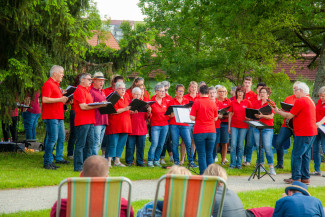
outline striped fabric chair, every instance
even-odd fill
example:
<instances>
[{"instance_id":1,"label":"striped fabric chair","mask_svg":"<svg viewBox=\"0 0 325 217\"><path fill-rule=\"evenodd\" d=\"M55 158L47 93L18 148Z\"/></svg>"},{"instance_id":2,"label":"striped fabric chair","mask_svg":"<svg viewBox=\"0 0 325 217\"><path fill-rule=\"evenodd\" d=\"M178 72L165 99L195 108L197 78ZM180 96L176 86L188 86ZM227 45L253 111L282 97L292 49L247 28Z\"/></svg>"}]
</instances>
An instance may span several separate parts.
<instances>
[{"instance_id":1,"label":"striped fabric chair","mask_svg":"<svg viewBox=\"0 0 325 217\"><path fill-rule=\"evenodd\" d=\"M224 184L223 192L218 213L218 217L221 217L224 201L226 190L226 184L224 180L219 177L207 176L195 176L173 175L164 175L158 181L154 203L152 216L154 217L157 204L158 196L160 185L164 179L166 180L165 191L162 216L165 217L211 217L213 210L218 183L220 182Z\"/></svg>"},{"instance_id":2,"label":"striped fabric chair","mask_svg":"<svg viewBox=\"0 0 325 217\"><path fill-rule=\"evenodd\" d=\"M122 177L78 177L74 178L69 178L62 181L59 186L58 192L57 207L56 216L59 217L60 215L61 201L61 192L62 186L66 183L68 184L67 203L67 210L66 217L105 217L112 216L116 217L120 216L120 215L122 184L124 182L128 183L129 187L128 195L128 199L127 216L130 217L131 203L131 197L132 183L128 178Z\"/></svg>"}]
</instances>

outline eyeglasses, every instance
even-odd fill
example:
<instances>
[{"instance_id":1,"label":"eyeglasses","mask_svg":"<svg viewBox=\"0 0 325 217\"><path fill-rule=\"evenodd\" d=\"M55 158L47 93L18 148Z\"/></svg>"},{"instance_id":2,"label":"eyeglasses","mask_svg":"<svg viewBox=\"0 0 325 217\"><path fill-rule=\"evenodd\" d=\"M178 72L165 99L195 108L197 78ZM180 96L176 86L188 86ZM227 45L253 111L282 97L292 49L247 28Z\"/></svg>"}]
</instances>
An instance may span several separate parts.
<instances>
[{"instance_id":1,"label":"eyeglasses","mask_svg":"<svg viewBox=\"0 0 325 217\"><path fill-rule=\"evenodd\" d=\"M261 94L267 94L267 92L258 92Z\"/></svg>"},{"instance_id":2,"label":"eyeglasses","mask_svg":"<svg viewBox=\"0 0 325 217\"><path fill-rule=\"evenodd\" d=\"M183 93L185 92L183 90L179 90L176 92Z\"/></svg>"},{"instance_id":3,"label":"eyeglasses","mask_svg":"<svg viewBox=\"0 0 325 217\"><path fill-rule=\"evenodd\" d=\"M117 88L120 90L126 90L126 88Z\"/></svg>"},{"instance_id":4,"label":"eyeglasses","mask_svg":"<svg viewBox=\"0 0 325 217\"><path fill-rule=\"evenodd\" d=\"M165 90L159 90L156 92L165 93Z\"/></svg>"},{"instance_id":5,"label":"eyeglasses","mask_svg":"<svg viewBox=\"0 0 325 217\"><path fill-rule=\"evenodd\" d=\"M216 91L222 93L227 92L225 91Z\"/></svg>"},{"instance_id":6,"label":"eyeglasses","mask_svg":"<svg viewBox=\"0 0 325 217\"><path fill-rule=\"evenodd\" d=\"M83 78L89 81L92 81L92 79L90 78Z\"/></svg>"}]
</instances>

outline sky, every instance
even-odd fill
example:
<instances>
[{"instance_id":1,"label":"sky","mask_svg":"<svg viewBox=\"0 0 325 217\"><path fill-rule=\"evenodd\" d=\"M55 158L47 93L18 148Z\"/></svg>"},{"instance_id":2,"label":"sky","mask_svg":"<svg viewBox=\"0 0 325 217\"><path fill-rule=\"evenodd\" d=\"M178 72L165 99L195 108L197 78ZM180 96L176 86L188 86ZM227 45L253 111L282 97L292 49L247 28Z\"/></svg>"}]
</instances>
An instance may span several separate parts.
<instances>
[{"instance_id":1,"label":"sky","mask_svg":"<svg viewBox=\"0 0 325 217\"><path fill-rule=\"evenodd\" d=\"M101 17L103 20L106 14L107 18L111 18L111 20L126 20L143 21L144 17L141 12L140 8L137 5L139 1L140 0L95 0L93 1L97 3L97 7L100 12Z\"/></svg>"}]
</instances>

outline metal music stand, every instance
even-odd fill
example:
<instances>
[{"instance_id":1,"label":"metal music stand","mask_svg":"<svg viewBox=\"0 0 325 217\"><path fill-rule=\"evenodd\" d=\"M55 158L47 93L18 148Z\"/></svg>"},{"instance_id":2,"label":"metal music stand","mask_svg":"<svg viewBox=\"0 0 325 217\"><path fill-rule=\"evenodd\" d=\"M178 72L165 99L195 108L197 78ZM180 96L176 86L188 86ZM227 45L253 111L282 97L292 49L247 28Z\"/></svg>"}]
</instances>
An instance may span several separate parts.
<instances>
[{"instance_id":1,"label":"metal music stand","mask_svg":"<svg viewBox=\"0 0 325 217\"><path fill-rule=\"evenodd\" d=\"M265 129L269 128L273 128L273 126L269 126L259 121L243 121L246 123L250 126L259 130L260 134L259 152L258 156L258 163L255 168L253 172L249 178L248 181L253 177L254 180L255 176L259 179L265 176L266 174L269 175L272 180L275 181L271 175L264 167L260 162L261 158L261 151L263 146L262 141L262 130ZM265 172L261 177L261 168L263 168Z\"/></svg>"}]
</instances>

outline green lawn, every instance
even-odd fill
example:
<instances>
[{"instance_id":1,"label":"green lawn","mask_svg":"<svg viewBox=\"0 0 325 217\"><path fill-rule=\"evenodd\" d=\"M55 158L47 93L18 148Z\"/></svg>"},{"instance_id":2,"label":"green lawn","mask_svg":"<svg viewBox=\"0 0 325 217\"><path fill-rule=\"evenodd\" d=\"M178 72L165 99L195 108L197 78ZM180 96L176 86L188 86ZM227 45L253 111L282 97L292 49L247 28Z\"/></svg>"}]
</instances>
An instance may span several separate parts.
<instances>
[{"instance_id":1,"label":"green lawn","mask_svg":"<svg viewBox=\"0 0 325 217\"><path fill-rule=\"evenodd\" d=\"M276 189L268 189L256 191L244 192L239 192L238 195L243 203L245 209L257 207L274 207L277 200L282 197L282 193L284 192L284 188L278 188ZM27 217L42 217L49 216L50 209L44 209L46 210L32 211L24 212L20 212L9 214L0 214L0 217L18 217L22 216ZM312 196L320 199L324 207L325 203L325 187L310 187L309 190ZM150 200L142 200L133 202L131 202L136 215L137 211L143 207Z\"/></svg>"}]
</instances>

